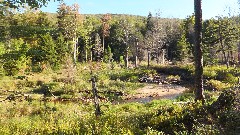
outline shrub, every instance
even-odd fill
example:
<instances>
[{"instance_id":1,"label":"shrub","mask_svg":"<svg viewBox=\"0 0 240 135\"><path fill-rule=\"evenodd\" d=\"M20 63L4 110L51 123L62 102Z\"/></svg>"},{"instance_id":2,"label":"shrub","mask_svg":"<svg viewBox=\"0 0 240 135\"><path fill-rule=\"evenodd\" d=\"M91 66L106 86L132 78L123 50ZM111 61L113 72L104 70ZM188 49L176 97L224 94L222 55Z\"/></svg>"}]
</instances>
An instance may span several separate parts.
<instances>
[{"instance_id":1,"label":"shrub","mask_svg":"<svg viewBox=\"0 0 240 135\"><path fill-rule=\"evenodd\" d=\"M176 100L177 101L181 101L185 102L190 101L194 101L194 93L183 93L183 94L177 97Z\"/></svg>"},{"instance_id":2,"label":"shrub","mask_svg":"<svg viewBox=\"0 0 240 135\"><path fill-rule=\"evenodd\" d=\"M231 83L236 83L237 82L237 78L235 77L234 76L234 75L227 71L219 71L217 77L216 76L217 80L218 80Z\"/></svg>"},{"instance_id":3,"label":"shrub","mask_svg":"<svg viewBox=\"0 0 240 135\"><path fill-rule=\"evenodd\" d=\"M166 80L170 82L175 81L180 81L180 76L178 75L173 76L175 75L170 75L168 76L167 76Z\"/></svg>"},{"instance_id":4,"label":"shrub","mask_svg":"<svg viewBox=\"0 0 240 135\"><path fill-rule=\"evenodd\" d=\"M41 35L40 37L38 49L43 52L41 57L45 57L43 59L44 61L49 63L50 64L52 68L58 68L59 64L62 59L58 59L58 55L60 54L57 54L56 49L57 48L55 43L53 39L49 33L48 33L44 35Z\"/></svg>"},{"instance_id":5,"label":"shrub","mask_svg":"<svg viewBox=\"0 0 240 135\"><path fill-rule=\"evenodd\" d=\"M119 62L122 69L124 66L124 57L122 56L120 56L119 60L120 58Z\"/></svg>"},{"instance_id":6,"label":"shrub","mask_svg":"<svg viewBox=\"0 0 240 135\"><path fill-rule=\"evenodd\" d=\"M2 58L3 64L3 66L2 66L5 71L6 75L12 76L17 74L19 71L23 71L25 70L28 63L28 56L27 58L26 53L28 49L28 45L24 43L22 39L13 39L10 41L11 45L11 50L8 52L3 54L1 58Z\"/></svg>"},{"instance_id":7,"label":"shrub","mask_svg":"<svg viewBox=\"0 0 240 135\"><path fill-rule=\"evenodd\" d=\"M204 78L209 79L215 79L217 76L217 71L214 70L210 70L204 69L203 74Z\"/></svg>"},{"instance_id":8,"label":"shrub","mask_svg":"<svg viewBox=\"0 0 240 135\"><path fill-rule=\"evenodd\" d=\"M104 55L103 60L104 62L109 63L112 59L113 54L111 49L112 48L108 46L108 48L104 51Z\"/></svg>"},{"instance_id":9,"label":"shrub","mask_svg":"<svg viewBox=\"0 0 240 135\"><path fill-rule=\"evenodd\" d=\"M211 79L212 80L210 80L206 82L207 86L208 91L209 90L211 90L216 91L214 90L218 91L221 91L226 89L230 87L230 85L226 83L224 83L220 81Z\"/></svg>"},{"instance_id":10,"label":"shrub","mask_svg":"<svg viewBox=\"0 0 240 135\"><path fill-rule=\"evenodd\" d=\"M226 90L224 91L223 91L216 101L212 103L211 108L212 113L215 113L221 111L221 110L225 111L230 109L234 106L235 98L236 100L236 95L234 91L230 90Z\"/></svg>"}]
</instances>

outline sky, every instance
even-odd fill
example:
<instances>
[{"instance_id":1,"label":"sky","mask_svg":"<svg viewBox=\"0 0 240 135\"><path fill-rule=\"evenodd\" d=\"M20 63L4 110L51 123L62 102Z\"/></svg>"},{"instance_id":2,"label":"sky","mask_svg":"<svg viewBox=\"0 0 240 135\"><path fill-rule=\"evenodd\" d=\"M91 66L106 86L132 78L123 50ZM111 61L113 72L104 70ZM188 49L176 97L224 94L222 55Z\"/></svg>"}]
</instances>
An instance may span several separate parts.
<instances>
[{"instance_id":1,"label":"sky","mask_svg":"<svg viewBox=\"0 0 240 135\"><path fill-rule=\"evenodd\" d=\"M179 18L183 19L190 15L194 12L194 0L65 0L66 5L71 5L77 3L80 7L79 13L84 14L104 14L108 13L117 14L128 14L146 16L151 12L154 15L160 12L160 16L163 18ZM220 16L227 16L230 10L231 15L240 15L239 11L240 5L239 6L237 0L202 0L203 19L209 19L213 17ZM51 1L46 7L41 8L42 11L47 12L52 12L52 13L56 12L59 2L55 2Z\"/></svg>"}]
</instances>

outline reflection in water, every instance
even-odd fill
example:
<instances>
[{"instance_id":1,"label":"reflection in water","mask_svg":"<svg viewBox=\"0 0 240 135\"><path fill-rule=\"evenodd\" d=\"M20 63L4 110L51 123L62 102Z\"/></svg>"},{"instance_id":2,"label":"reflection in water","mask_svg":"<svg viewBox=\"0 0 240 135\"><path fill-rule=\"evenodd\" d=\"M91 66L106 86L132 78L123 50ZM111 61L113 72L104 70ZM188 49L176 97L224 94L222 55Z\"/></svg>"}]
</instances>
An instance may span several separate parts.
<instances>
[{"instance_id":1,"label":"reflection in water","mask_svg":"<svg viewBox=\"0 0 240 135\"><path fill-rule=\"evenodd\" d=\"M145 104L151 102L153 100L168 99L174 99L180 94L172 94L174 95L161 96L151 97L147 97L137 98L125 100L117 101L112 102L112 104L118 104L131 103L135 102L137 103L141 103Z\"/></svg>"}]
</instances>

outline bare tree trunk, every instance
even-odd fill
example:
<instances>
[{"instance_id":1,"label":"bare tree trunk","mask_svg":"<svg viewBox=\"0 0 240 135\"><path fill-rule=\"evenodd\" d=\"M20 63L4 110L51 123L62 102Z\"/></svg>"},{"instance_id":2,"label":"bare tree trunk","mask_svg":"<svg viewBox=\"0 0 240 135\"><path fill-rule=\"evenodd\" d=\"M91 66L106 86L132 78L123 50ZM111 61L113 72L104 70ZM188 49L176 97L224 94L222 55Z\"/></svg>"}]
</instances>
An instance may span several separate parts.
<instances>
[{"instance_id":1,"label":"bare tree trunk","mask_svg":"<svg viewBox=\"0 0 240 135\"><path fill-rule=\"evenodd\" d=\"M201 9L202 0L194 0L195 19L195 101L200 100L201 100L204 105L203 85L203 64L202 47L202 7Z\"/></svg>"},{"instance_id":2,"label":"bare tree trunk","mask_svg":"<svg viewBox=\"0 0 240 135\"><path fill-rule=\"evenodd\" d=\"M73 47L74 51L73 49L73 56L74 62L76 65L77 57L76 59L77 55L77 39L76 41L74 37L73 42Z\"/></svg>"},{"instance_id":3,"label":"bare tree trunk","mask_svg":"<svg viewBox=\"0 0 240 135\"><path fill-rule=\"evenodd\" d=\"M165 49L162 49L162 63L164 66L165 60Z\"/></svg>"},{"instance_id":4,"label":"bare tree trunk","mask_svg":"<svg viewBox=\"0 0 240 135\"><path fill-rule=\"evenodd\" d=\"M148 69L150 66L150 50L148 48L147 52L148 50Z\"/></svg>"},{"instance_id":5,"label":"bare tree trunk","mask_svg":"<svg viewBox=\"0 0 240 135\"><path fill-rule=\"evenodd\" d=\"M240 64L240 41L238 44L238 64Z\"/></svg>"},{"instance_id":6,"label":"bare tree trunk","mask_svg":"<svg viewBox=\"0 0 240 135\"><path fill-rule=\"evenodd\" d=\"M93 52L91 50L90 55L90 60L92 63L93 59Z\"/></svg>"},{"instance_id":7,"label":"bare tree trunk","mask_svg":"<svg viewBox=\"0 0 240 135\"><path fill-rule=\"evenodd\" d=\"M227 51L227 68L229 68L230 64L230 59L231 61L230 57L230 53L231 52Z\"/></svg>"},{"instance_id":8,"label":"bare tree trunk","mask_svg":"<svg viewBox=\"0 0 240 135\"><path fill-rule=\"evenodd\" d=\"M85 62L89 61L88 60L88 56L87 49L85 49Z\"/></svg>"},{"instance_id":9,"label":"bare tree trunk","mask_svg":"<svg viewBox=\"0 0 240 135\"><path fill-rule=\"evenodd\" d=\"M157 49L156 57L157 61L156 59L157 63L158 64L159 64L160 58L160 54L161 54L159 49Z\"/></svg>"},{"instance_id":10,"label":"bare tree trunk","mask_svg":"<svg viewBox=\"0 0 240 135\"><path fill-rule=\"evenodd\" d=\"M139 66L138 65L138 42L136 42L136 48L135 61L135 67Z\"/></svg>"},{"instance_id":11,"label":"bare tree trunk","mask_svg":"<svg viewBox=\"0 0 240 135\"><path fill-rule=\"evenodd\" d=\"M128 45L125 52L125 67L128 68L129 67L128 56Z\"/></svg>"},{"instance_id":12,"label":"bare tree trunk","mask_svg":"<svg viewBox=\"0 0 240 135\"><path fill-rule=\"evenodd\" d=\"M224 64L228 65L227 64L227 60L226 51L225 53L224 48L222 40L220 40L221 48L222 48L223 60Z\"/></svg>"},{"instance_id":13,"label":"bare tree trunk","mask_svg":"<svg viewBox=\"0 0 240 135\"><path fill-rule=\"evenodd\" d=\"M103 53L104 53L105 41L105 36L103 34L103 39L102 43L103 47L102 45L103 49Z\"/></svg>"},{"instance_id":14,"label":"bare tree trunk","mask_svg":"<svg viewBox=\"0 0 240 135\"><path fill-rule=\"evenodd\" d=\"M101 115L100 107L98 99L97 90L96 85L96 81L95 77L93 77L91 78L92 84L92 90L94 98L95 113L95 114L97 117Z\"/></svg>"},{"instance_id":15,"label":"bare tree trunk","mask_svg":"<svg viewBox=\"0 0 240 135\"><path fill-rule=\"evenodd\" d=\"M219 34L218 32L219 36L220 44L222 53L223 55L223 57L224 61L223 59L224 65L225 63L228 68L228 62L225 50L224 51L224 47L223 38L221 32L222 28L221 27L221 23L219 26L219 32L218 30Z\"/></svg>"}]
</instances>

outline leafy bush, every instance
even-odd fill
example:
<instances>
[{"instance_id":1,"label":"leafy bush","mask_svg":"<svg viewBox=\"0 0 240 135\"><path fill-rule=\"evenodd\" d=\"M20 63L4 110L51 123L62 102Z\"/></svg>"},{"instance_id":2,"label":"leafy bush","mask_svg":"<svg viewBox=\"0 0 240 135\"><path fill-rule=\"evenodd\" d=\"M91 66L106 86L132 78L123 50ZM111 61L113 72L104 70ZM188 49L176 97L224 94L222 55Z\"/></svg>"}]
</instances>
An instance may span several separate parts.
<instances>
[{"instance_id":1,"label":"leafy bush","mask_svg":"<svg viewBox=\"0 0 240 135\"><path fill-rule=\"evenodd\" d=\"M110 46L108 46L108 48L104 51L104 55L103 60L104 62L108 63L112 60L113 54Z\"/></svg>"},{"instance_id":2,"label":"leafy bush","mask_svg":"<svg viewBox=\"0 0 240 135\"><path fill-rule=\"evenodd\" d=\"M226 110L228 110L232 108L236 99L236 95L234 91L230 90L227 90L223 91L217 100L218 101L215 101L212 105L213 111Z\"/></svg>"},{"instance_id":3,"label":"leafy bush","mask_svg":"<svg viewBox=\"0 0 240 135\"><path fill-rule=\"evenodd\" d=\"M180 76L177 75L173 76L175 75L170 75L166 77L166 80L170 82L173 81L180 81Z\"/></svg>"},{"instance_id":4,"label":"leafy bush","mask_svg":"<svg viewBox=\"0 0 240 135\"><path fill-rule=\"evenodd\" d=\"M27 58L26 53L28 49L28 45L24 43L22 39L13 39L10 41L11 45L11 50L10 51L3 54L2 54L1 58L3 62L3 66L2 66L5 71L6 75L13 76L20 72L18 71L23 71L27 68L28 60L28 56Z\"/></svg>"},{"instance_id":5,"label":"leafy bush","mask_svg":"<svg viewBox=\"0 0 240 135\"><path fill-rule=\"evenodd\" d=\"M119 61L121 67L123 68L124 66L124 57L122 56L120 56Z\"/></svg>"},{"instance_id":6,"label":"leafy bush","mask_svg":"<svg viewBox=\"0 0 240 135\"><path fill-rule=\"evenodd\" d=\"M209 70L204 68L203 74L204 78L209 79L216 79L217 75L217 71L213 70Z\"/></svg>"},{"instance_id":7,"label":"leafy bush","mask_svg":"<svg viewBox=\"0 0 240 135\"><path fill-rule=\"evenodd\" d=\"M185 102L190 101L194 101L194 93L183 93L183 94L179 96L174 100L178 101L182 101Z\"/></svg>"},{"instance_id":8,"label":"leafy bush","mask_svg":"<svg viewBox=\"0 0 240 135\"><path fill-rule=\"evenodd\" d=\"M222 72L218 72L218 74L216 78L219 80L226 82L232 83L236 83L237 82L237 78L235 77L234 76L234 75L228 72L224 71Z\"/></svg>"},{"instance_id":9,"label":"leafy bush","mask_svg":"<svg viewBox=\"0 0 240 135\"><path fill-rule=\"evenodd\" d=\"M40 36L39 44L38 49L42 51L43 52L43 56L40 57L44 57L44 61L49 62L49 64L50 64L52 68L56 68L58 67L60 63L60 59L58 59L58 55L56 51L56 47L57 48L55 43L53 39L50 35L48 32L48 34Z\"/></svg>"},{"instance_id":10,"label":"leafy bush","mask_svg":"<svg viewBox=\"0 0 240 135\"><path fill-rule=\"evenodd\" d=\"M230 87L230 85L226 83L224 83L220 81L211 79L212 80L210 80L206 82L207 88L209 90L217 91L221 91L226 89Z\"/></svg>"},{"instance_id":11,"label":"leafy bush","mask_svg":"<svg viewBox=\"0 0 240 135\"><path fill-rule=\"evenodd\" d=\"M231 68L233 67L228 68L225 66L207 66L209 67L204 67L204 78L209 79L213 79L229 83L236 83L237 81L237 77L239 76L239 72L240 73L238 68Z\"/></svg>"}]
</instances>

